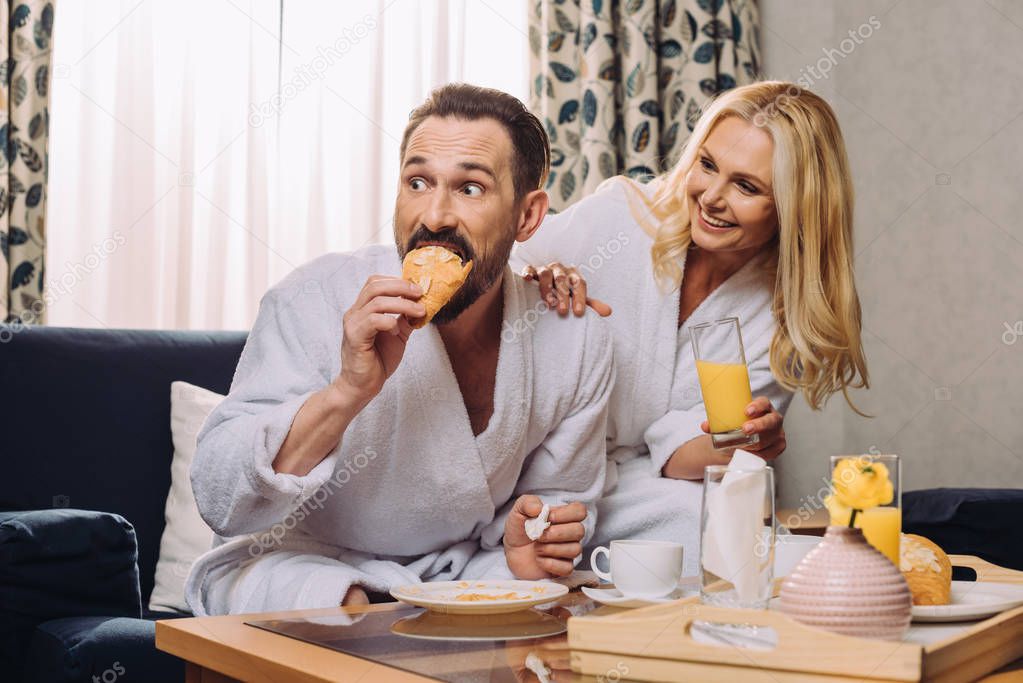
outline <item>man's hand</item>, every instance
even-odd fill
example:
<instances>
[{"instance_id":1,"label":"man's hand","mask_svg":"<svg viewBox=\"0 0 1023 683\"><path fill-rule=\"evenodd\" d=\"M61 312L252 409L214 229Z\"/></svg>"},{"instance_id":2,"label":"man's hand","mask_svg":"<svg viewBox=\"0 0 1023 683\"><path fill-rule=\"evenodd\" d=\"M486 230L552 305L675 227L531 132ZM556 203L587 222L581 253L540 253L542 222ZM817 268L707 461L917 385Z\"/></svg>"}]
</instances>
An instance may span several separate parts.
<instances>
[{"instance_id":1,"label":"man's hand","mask_svg":"<svg viewBox=\"0 0 1023 683\"><path fill-rule=\"evenodd\" d=\"M612 308L602 301L587 297L587 283L577 268L556 262L543 266L525 266L520 274L528 281L533 280L539 284L541 296L550 308L558 310L559 315L566 316L570 310L578 317L584 316L587 305L602 317L606 317L612 314Z\"/></svg>"},{"instance_id":2,"label":"man's hand","mask_svg":"<svg viewBox=\"0 0 1023 683\"><path fill-rule=\"evenodd\" d=\"M418 286L400 278L374 275L369 278L350 309L343 315L343 338L341 348L341 370L333 384L349 396L368 401L378 394L387 378L394 372L401 360L412 329L407 319L425 316L425 307L416 301L423 293Z\"/></svg>"},{"instance_id":3,"label":"man's hand","mask_svg":"<svg viewBox=\"0 0 1023 683\"><path fill-rule=\"evenodd\" d=\"M535 543L528 537L525 530L525 521L540 514L543 504L539 497L532 495L523 495L517 499L505 524L504 549L509 568L518 579L533 580L569 575L573 570L573 559L582 553L582 542L585 531L582 523L587 515L586 507L579 501L551 508L549 518L551 524Z\"/></svg>"},{"instance_id":4,"label":"man's hand","mask_svg":"<svg viewBox=\"0 0 1023 683\"><path fill-rule=\"evenodd\" d=\"M749 419L743 424L743 430L746 435L758 434L760 439L758 444L742 447L742 449L756 454L769 462L777 458L786 448L786 439L783 427L783 416L775 410L768 398L761 396L754 399L746 408L746 414ZM705 420L700 427L705 433L709 433L709 423Z\"/></svg>"},{"instance_id":5,"label":"man's hand","mask_svg":"<svg viewBox=\"0 0 1023 683\"><path fill-rule=\"evenodd\" d=\"M286 437L272 463L275 472L305 476L337 446L352 420L380 391L387 378L394 372L401 360L412 329L405 316L419 317L425 314L425 307L416 301L423 293L417 285L396 277L370 276L351 308L343 315L343 337L341 345L340 372L331 384L312 394L299 410Z\"/></svg>"}]
</instances>

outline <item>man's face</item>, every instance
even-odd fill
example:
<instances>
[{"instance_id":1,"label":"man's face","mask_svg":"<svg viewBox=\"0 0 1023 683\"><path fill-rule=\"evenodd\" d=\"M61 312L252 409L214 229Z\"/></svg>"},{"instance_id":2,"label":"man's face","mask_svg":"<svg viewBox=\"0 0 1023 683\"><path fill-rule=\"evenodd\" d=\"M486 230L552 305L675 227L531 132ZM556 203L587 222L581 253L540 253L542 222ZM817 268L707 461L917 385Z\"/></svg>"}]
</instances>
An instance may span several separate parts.
<instances>
[{"instance_id":1,"label":"man's face","mask_svg":"<svg viewBox=\"0 0 1023 683\"><path fill-rule=\"evenodd\" d=\"M394 217L395 240L400 257L421 246L441 245L459 254L464 262L472 259L473 267L466 282L453 298L432 320L437 323L451 322L496 282L506 266L516 234L517 207L512 176L513 151L510 137L502 125L493 119L469 121L453 118L428 117L411 135L403 159Z\"/></svg>"}]
</instances>

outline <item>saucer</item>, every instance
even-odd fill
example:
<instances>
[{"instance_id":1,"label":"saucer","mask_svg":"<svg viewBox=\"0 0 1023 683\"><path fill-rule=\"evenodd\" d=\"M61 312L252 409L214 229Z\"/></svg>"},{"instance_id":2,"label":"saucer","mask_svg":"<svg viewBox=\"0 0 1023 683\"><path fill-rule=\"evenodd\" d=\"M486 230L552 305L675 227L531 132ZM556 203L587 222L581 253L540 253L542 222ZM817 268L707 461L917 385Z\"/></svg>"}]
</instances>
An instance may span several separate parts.
<instances>
[{"instance_id":1,"label":"saucer","mask_svg":"<svg viewBox=\"0 0 1023 683\"><path fill-rule=\"evenodd\" d=\"M691 576L680 579L677 589L670 595L659 598L640 598L624 596L618 589L612 587L596 588L591 588L584 586L580 589L585 595L600 604L622 608L634 608L666 603L694 595L699 591L700 583L700 576Z\"/></svg>"}]
</instances>

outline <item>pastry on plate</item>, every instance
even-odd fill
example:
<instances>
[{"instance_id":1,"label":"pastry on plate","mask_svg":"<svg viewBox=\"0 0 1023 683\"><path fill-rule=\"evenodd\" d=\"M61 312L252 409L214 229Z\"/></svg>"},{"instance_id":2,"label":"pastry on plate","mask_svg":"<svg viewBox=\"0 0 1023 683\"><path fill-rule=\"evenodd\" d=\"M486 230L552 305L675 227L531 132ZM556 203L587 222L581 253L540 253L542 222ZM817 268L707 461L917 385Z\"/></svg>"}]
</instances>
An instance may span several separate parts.
<instances>
[{"instance_id":1,"label":"pastry on plate","mask_svg":"<svg viewBox=\"0 0 1023 683\"><path fill-rule=\"evenodd\" d=\"M900 568L910 587L914 605L946 605L950 603L950 596L952 576L952 565L946 553L938 546L927 538L912 534L903 534L901 538L900 561Z\"/></svg>"},{"instance_id":2,"label":"pastry on plate","mask_svg":"<svg viewBox=\"0 0 1023 683\"><path fill-rule=\"evenodd\" d=\"M426 307L426 316L408 321L414 329L423 328L453 296L464 283L472 267L472 261L467 262L463 267L460 257L452 251L439 246L432 245L416 249L407 253L403 261L402 278L418 285L424 293L418 301Z\"/></svg>"}]
</instances>

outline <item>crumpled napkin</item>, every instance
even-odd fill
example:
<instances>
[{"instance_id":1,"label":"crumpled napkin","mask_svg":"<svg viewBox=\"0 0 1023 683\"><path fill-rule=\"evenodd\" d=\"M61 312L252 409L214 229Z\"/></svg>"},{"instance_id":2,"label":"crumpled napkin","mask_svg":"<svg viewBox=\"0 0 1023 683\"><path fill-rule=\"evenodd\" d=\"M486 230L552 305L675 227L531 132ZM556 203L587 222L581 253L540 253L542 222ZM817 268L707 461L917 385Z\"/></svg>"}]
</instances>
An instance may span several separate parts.
<instances>
[{"instance_id":1,"label":"crumpled napkin","mask_svg":"<svg viewBox=\"0 0 1023 683\"><path fill-rule=\"evenodd\" d=\"M550 508L549 504L544 503L540 513L536 518L526 520L525 525L525 531L527 536L533 541L538 540L546 529L552 525L549 520Z\"/></svg>"},{"instance_id":2,"label":"crumpled napkin","mask_svg":"<svg viewBox=\"0 0 1023 683\"><path fill-rule=\"evenodd\" d=\"M759 600L759 578L767 557L758 558L756 550L762 544L764 501L764 477L749 470L762 470L767 465L763 458L737 448L719 487L709 492L706 510L708 515L702 547L702 562L704 569L733 584L739 599L744 602Z\"/></svg>"}]
</instances>

